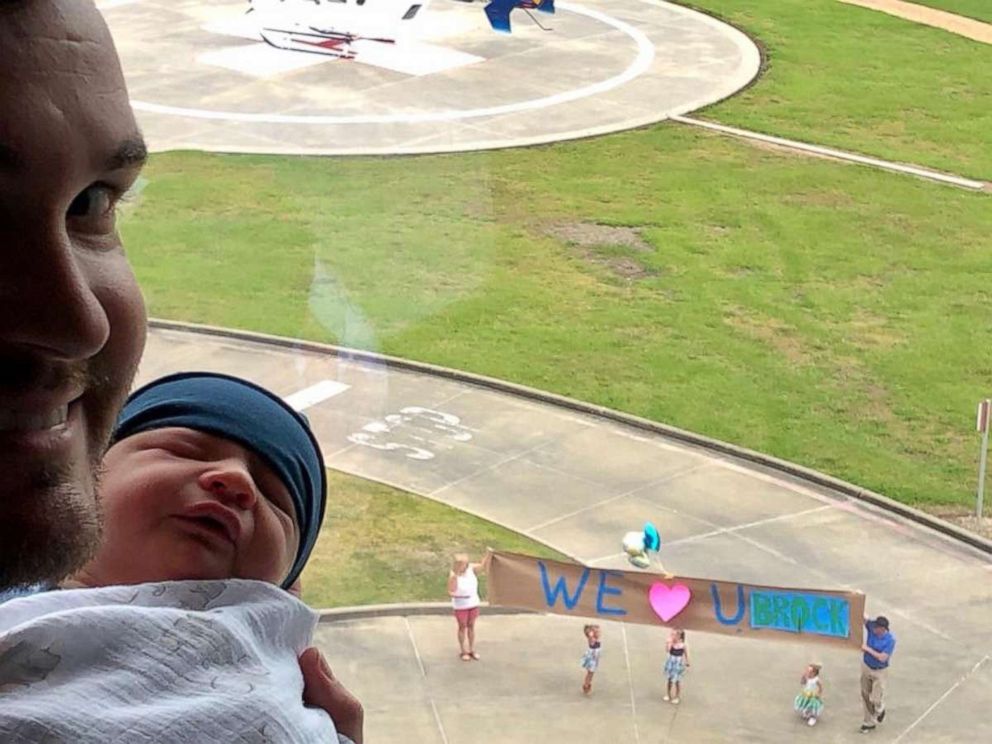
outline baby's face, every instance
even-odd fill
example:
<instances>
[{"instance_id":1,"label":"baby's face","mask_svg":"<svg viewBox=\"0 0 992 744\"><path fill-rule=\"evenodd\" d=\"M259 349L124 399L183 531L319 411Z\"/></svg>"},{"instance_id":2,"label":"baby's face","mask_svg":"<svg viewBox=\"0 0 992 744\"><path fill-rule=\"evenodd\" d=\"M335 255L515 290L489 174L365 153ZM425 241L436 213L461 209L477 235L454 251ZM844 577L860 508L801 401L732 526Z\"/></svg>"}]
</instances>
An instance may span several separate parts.
<instances>
[{"instance_id":1,"label":"baby's face","mask_svg":"<svg viewBox=\"0 0 992 744\"><path fill-rule=\"evenodd\" d=\"M292 565L300 541L293 503L286 486L258 455L229 440L186 428L165 428L131 436L114 445L106 454L100 490L104 517L103 546L78 577L88 585L126 584L165 580L238 578L263 580L280 585Z\"/></svg>"}]
</instances>

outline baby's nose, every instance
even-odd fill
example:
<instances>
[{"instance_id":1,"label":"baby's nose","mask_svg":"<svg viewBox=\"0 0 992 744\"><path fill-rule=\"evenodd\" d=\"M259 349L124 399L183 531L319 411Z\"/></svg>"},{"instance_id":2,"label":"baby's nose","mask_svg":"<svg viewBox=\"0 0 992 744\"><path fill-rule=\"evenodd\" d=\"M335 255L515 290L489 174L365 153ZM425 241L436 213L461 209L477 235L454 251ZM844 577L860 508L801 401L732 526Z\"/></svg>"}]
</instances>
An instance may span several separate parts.
<instances>
[{"instance_id":1,"label":"baby's nose","mask_svg":"<svg viewBox=\"0 0 992 744\"><path fill-rule=\"evenodd\" d=\"M239 468L219 468L206 475L204 484L205 488L219 499L226 502L230 502L245 510L253 508L256 501L256 492L251 478Z\"/></svg>"}]
</instances>

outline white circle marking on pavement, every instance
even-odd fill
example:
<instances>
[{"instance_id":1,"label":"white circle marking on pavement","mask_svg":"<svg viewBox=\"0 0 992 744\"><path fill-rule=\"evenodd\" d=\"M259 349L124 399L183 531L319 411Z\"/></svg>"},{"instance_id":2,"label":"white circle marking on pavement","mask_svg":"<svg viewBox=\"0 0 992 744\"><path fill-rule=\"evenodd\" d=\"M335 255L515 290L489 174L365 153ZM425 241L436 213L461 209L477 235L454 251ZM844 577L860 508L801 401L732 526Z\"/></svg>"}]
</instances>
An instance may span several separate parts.
<instances>
[{"instance_id":1,"label":"white circle marking on pavement","mask_svg":"<svg viewBox=\"0 0 992 744\"><path fill-rule=\"evenodd\" d=\"M132 100L132 108L144 112L204 119L251 123L294 124L402 124L450 121L531 111L573 101L603 93L626 84L646 72L654 60L655 47L643 32L625 22L598 11L569 3L559 3L558 7L593 19L617 29L632 39L637 46L637 55L633 62L620 74L606 80L579 88L545 97L485 108L428 112L417 114L393 114L346 116L324 115L298 115L232 112L170 106L143 101Z\"/></svg>"}]
</instances>

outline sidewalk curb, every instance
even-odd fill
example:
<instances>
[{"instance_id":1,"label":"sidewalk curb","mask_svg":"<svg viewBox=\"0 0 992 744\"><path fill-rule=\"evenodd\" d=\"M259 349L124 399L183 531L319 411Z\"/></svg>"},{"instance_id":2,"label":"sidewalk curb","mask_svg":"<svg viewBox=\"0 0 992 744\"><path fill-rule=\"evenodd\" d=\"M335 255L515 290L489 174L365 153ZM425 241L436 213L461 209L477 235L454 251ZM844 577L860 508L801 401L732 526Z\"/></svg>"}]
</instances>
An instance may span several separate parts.
<instances>
[{"instance_id":1,"label":"sidewalk curb","mask_svg":"<svg viewBox=\"0 0 992 744\"><path fill-rule=\"evenodd\" d=\"M815 470L735 445L633 415L510 382L430 364L355 349L252 332L167 320L149 319L149 327L200 334L336 356L344 359L378 364L468 384L616 422L767 468L883 509L964 543L992 556L992 541L963 529L951 523L877 493Z\"/></svg>"}]
</instances>

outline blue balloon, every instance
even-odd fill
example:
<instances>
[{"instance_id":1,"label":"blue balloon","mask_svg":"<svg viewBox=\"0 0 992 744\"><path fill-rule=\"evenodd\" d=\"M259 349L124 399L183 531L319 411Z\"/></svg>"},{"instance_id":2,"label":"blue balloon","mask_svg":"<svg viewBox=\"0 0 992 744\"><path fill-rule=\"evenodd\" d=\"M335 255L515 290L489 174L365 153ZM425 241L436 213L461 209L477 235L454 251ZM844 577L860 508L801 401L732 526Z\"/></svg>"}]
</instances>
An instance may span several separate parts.
<instances>
[{"instance_id":1,"label":"blue balloon","mask_svg":"<svg viewBox=\"0 0 992 744\"><path fill-rule=\"evenodd\" d=\"M647 550L660 551L661 543L660 535L657 529L651 522L647 522L644 527L644 541L645 549Z\"/></svg>"}]
</instances>

